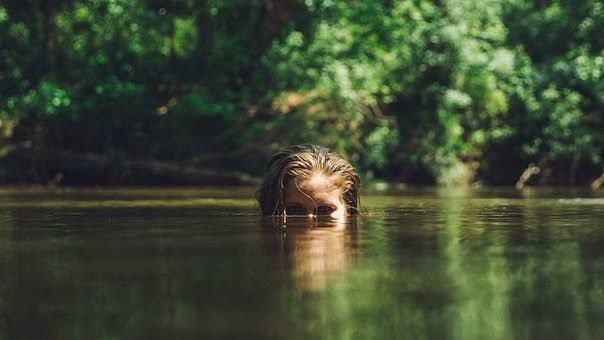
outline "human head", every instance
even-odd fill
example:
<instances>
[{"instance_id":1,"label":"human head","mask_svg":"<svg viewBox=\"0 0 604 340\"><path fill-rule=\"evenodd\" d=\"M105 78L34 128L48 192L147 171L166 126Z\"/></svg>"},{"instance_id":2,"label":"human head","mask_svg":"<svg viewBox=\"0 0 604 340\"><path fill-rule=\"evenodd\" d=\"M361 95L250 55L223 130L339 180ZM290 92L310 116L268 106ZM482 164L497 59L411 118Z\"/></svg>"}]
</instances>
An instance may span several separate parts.
<instances>
[{"instance_id":1,"label":"human head","mask_svg":"<svg viewBox=\"0 0 604 340\"><path fill-rule=\"evenodd\" d=\"M311 144L303 144L286 147L274 154L267 164L263 180L256 194L263 216L280 215L286 213L290 215L349 215L358 213L358 194L360 179L354 168L349 162L333 151L325 147Z\"/></svg>"}]
</instances>

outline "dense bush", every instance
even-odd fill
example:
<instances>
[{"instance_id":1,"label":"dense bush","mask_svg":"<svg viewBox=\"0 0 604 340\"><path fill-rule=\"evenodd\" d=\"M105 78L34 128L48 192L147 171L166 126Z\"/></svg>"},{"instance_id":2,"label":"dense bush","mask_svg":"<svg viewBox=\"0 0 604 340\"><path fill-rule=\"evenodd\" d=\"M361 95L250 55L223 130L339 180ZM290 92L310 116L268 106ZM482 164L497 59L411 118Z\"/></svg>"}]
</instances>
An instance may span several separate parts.
<instances>
[{"instance_id":1,"label":"dense bush","mask_svg":"<svg viewBox=\"0 0 604 340\"><path fill-rule=\"evenodd\" d=\"M348 156L366 176L411 183L453 185L480 181L490 184L513 184L531 163L541 168L541 182L553 184L583 184L600 176L604 141L604 7L601 1L558 0L535 2L524 0L369 1L293 0L272 1L164 0L7 0L0 2L0 121L5 181L45 181L54 175L37 153L54 149L132 159L178 161L214 168L231 168L259 174L263 160L274 150L290 143L311 142L325 144ZM41 176L10 176L10 172L37 173Z\"/></svg>"}]
</instances>

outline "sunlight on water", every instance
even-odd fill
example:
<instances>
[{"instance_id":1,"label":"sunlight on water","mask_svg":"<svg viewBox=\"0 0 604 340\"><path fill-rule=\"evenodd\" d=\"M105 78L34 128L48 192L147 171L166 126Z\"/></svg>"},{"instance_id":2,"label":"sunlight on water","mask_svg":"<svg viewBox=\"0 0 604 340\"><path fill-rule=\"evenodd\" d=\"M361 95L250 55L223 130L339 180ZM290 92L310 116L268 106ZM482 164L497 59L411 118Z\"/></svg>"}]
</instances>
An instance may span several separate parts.
<instances>
[{"instance_id":1,"label":"sunlight on water","mask_svg":"<svg viewBox=\"0 0 604 340\"><path fill-rule=\"evenodd\" d=\"M363 196L364 215L343 220L310 218L266 219L257 216L252 189L189 189L83 190L52 192L41 190L2 190L0 206L0 338L81 338L93 334L98 338L244 337L249 338L437 338L470 339L549 338L597 338L604 330L604 225L603 192L550 190L523 192L502 189L478 191L430 190L405 190Z\"/></svg>"}]
</instances>

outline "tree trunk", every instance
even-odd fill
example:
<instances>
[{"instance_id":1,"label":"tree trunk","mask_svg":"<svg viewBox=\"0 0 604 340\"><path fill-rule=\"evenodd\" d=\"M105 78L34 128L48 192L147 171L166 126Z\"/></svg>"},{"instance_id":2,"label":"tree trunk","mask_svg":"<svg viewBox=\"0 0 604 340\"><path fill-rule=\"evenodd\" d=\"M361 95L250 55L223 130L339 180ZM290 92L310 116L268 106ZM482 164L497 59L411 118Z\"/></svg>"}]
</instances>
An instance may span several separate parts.
<instances>
[{"instance_id":1,"label":"tree trunk","mask_svg":"<svg viewBox=\"0 0 604 340\"><path fill-rule=\"evenodd\" d=\"M541 170L539 166L529 165L518 180L515 186L519 190L523 188L528 180L534 175L539 174Z\"/></svg>"},{"instance_id":2,"label":"tree trunk","mask_svg":"<svg viewBox=\"0 0 604 340\"><path fill-rule=\"evenodd\" d=\"M220 169L212 169L175 162L147 160L119 159L100 154L86 153L74 153L69 151L57 149L47 149L41 152L34 152L45 166L48 175L61 174L52 181L44 180L40 182L52 184L56 180L69 183L75 180L69 176L76 176L80 178L74 182L85 184L103 182L110 184L131 184L136 183L169 184L206 185L257 185L260 180L245 173L234 171L227 171Z\"/></svg>"},{"instance_id":3,"label":"tree trunk","mask_svg":"<svg viewBox=\"0 0 604 340\"><path fill-rule=\"evenodd\" d=\"M253 58L256 59L262 56L275 38L279 36L284 28L288 25L291 20L295 10L296 2L295 0L266 0L266 6L261 17L260 29L261 31L256 44L256 48L253 52Z\"/></svg>"},{"instance_id":4,"label":"tree trunk","mask_svg":"<svg viewBox=\"0 0 604 340\"><path fill-rule=\"evenodd\" d=\"M174 62L175 52L175 17L172 13L170 16L169 29L169 58L170 62Z\"/></svg>"},{"instance_id":5,"label":"tree trunk","mask_svg":"<svg viewBox=\"0 0 604 340\"><path fill-rule=\"evenodd\" d=\"M57 58L56 42L57 40L57 24L58 4L58 0L42 0L42 7L43 19L45 60L47 68L50 70L56 66Z\"/></svg>"},{"instance_id":6,"label":"tree trunk","mask_svg":"<svg viewBox=\"0 0 604 340\"><path fill-rule=\"evenodd\" d=\"M572 161L571 166L569 173L568 184L570 186L574 186L575 184L576 177L576 173L579 163L581 155L579 151L575 150Z\"/></svg>"},{"instance_id":7,"label":"tree trunk","mask_svg":"<svg viewBox=\"0 0 604 340\"><path fill-rule=\"evenodd\" d=\"M591 187L593 190L598 189L604 185L604 165L603 167L601 176L592 182Z\"/></svg>"},{"instance_id":8,"label":"tree trunk","mask_svg":"<svg viewBox=\"0 0 604 340\"><path fill-rule=\"evenodd\" d=\"M197 63L200 68L202 79L207 79L210 61L210 53L212 45L212 29L210 15L210 9L208 5L208 1L202 1L199 7L197 18L198 37L196 50L196 54L199 59Z\"/></svg>"}]
</instances>

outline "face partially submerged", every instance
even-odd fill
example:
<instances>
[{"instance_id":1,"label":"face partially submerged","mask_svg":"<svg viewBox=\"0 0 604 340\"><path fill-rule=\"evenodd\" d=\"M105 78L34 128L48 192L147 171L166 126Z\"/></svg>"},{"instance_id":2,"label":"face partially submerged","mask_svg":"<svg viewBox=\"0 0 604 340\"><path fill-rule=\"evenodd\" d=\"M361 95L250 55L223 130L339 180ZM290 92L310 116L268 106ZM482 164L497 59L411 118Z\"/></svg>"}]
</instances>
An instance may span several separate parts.
<instances>
[{"instance_id":1,"label":"face partially submerged","mask_svg":"<svg viewBox=\"0 0 604 340\"><path fill-rule=\"evenodd\" d=\"M346 209L342 199L344 189L334 184L332 179L321 174L315 174L310 179L302 180L292 177L286 181L284 193L284 205L285 214L289 216L329 216L338 218L346 215Z\"/></svg>"},{"instance_id":2,"label":"face partially submerged","mask_svg":"<svg viewBox=\"0 0 604 340\"><path fill-rule=\"evenodd\" d=\"M312 144L291 145L281 150L273 155L266 166L265 175L256 193L257 199L263 216L276 216L287 215L310 216L319 215L335 217L358 214L358 192L360 184L360 178L351 164L341 156L326 147Z\"/></svg>"}]
</instances>

